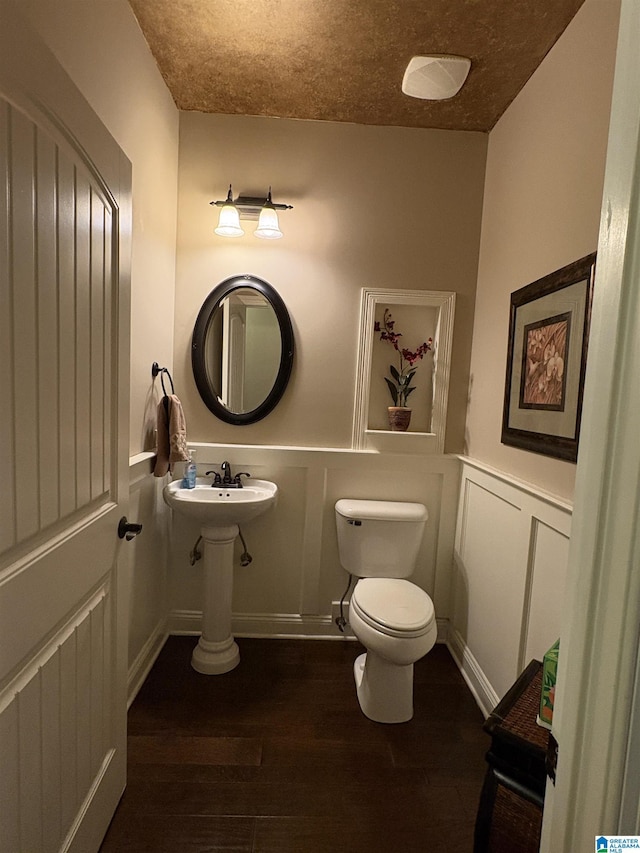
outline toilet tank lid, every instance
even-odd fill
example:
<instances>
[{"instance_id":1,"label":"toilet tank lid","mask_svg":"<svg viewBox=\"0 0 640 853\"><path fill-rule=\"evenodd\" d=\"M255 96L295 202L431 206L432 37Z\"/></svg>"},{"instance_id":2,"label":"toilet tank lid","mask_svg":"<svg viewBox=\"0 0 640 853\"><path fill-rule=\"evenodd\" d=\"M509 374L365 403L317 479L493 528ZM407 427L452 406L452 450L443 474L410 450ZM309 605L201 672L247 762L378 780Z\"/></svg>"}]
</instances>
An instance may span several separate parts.
<instances>
[{"instance_id":1,"label":"toilet tank lid","mask_svg":"<svg viewBox=\"0 0 640 853\"><path fill-rule=\"evenodd\" d=\"M348 519L398 521L406 521L413 522L426 521L428 517L428 512L425 506L419 503L391 501L365 500L339 499L334 507L338 514Z\"/></svg>"}]
</instances>

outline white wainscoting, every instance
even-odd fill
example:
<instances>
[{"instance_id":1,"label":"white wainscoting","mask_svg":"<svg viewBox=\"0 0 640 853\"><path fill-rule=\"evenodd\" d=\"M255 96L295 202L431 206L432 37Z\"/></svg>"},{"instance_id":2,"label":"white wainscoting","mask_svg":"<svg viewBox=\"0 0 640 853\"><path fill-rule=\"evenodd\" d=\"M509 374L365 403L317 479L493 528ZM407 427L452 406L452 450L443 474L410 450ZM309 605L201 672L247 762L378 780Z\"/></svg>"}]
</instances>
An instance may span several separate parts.
<instances>
[{"instance_id":1,"label":"white wainscoting","mask_svg":"<svg viewBox=\"0 0 640 853\"><path fill-rule=\"evenodd\" d=\"M248 567L235 566L232 629L237 636L343 638L332 620L331 603L342 596L348 577L339 564L334 518L334 502L341 497L411 500L426 503L429 521L414 580L433 597L438 617L438 641L446 642L485 715L489 713L531 658L540 659L560 634L572 507L567 503L469 458L328 449L266 447L196 443L199 474L228 459L234 470L249 470L254 476L274 480L280 487L278 506L266 515L246 525L243 532L254 561ZM143 522L143 534L131 545L129 640L129 701L133 699L168 634L195 634L200 632L202 563L191 566L189 555L199 535L198 525L168 516L160 493L165 481L150 477L150 453L131 459L131 519Z\"/></svg>"},{"instance_id":2,"label":"white wainscoting","mask_svg":"<svg viewBox=\"0 0 640 853\"><path fill-rule=\"evenodd\" d=\"M545 652L558 638L561 630L572 507L566 502L471 459L463 457L455 545L454 591L448 644L462 672L484 713L488 714L532 658L541 660Z\"/></svg>"},{"instance_id":3,"label":"white wainscoting","mask_svg":"<svg viewBox=\"0 0 640 853\"><path fill-rule=\"evenodd\" d=\"M141 534L127 544L128 565L122 581L127 585L128 617L128 704L131 704L167 638L167 614L169 605L167 595L167 569L169 549L169 511L162 498L162 490L167 478L158 479L152 476L155 455L146 451L130 458L129 467L129 520L143 525Z\"/></svg>"},{"instance_id":4,"label":"white wainscoting","mask_svg":"<svg viewBox=\"0 0 640 853\"><path fill-rule=\"evenodd\" d=\"M241 568L236 551L232 629L238 636L283 636L343 638L333 621L330 606L343 595L349 577L339 563L334 514L334 504L340 497L415 501L426 504L430 515L413 580L432 596L439 622L440 639L445 639L450 612L453 552L460 463L456 456L382 453L334 449L195 444L199 475L228 459L233 470L249 471L255 477L272 480L279 485L278 506L244 526L243 531L253 562ZM170 611L168 629L170 633L195 633L200 631L202 562L190 565L189 555L199 535L198 526L181 517L171 521L171 542L169 576Z\"/></svg>"}]
</instances>

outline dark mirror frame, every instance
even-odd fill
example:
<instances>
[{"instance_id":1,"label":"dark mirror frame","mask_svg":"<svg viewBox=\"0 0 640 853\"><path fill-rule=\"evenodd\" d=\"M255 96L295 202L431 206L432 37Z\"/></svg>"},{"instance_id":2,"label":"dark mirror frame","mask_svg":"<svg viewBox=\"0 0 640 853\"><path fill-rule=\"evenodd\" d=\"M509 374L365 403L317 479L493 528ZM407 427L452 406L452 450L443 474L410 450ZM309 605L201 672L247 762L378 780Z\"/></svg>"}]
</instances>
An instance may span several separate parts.
<instances>
[{"instance_id":1,"label":"dark mirror frame","mask_svg":"<svg viewBox=\"0 0 640 853\"><path fill-rule=\"evenodd\" d=\"M292 325L286 306L277 292L269 283L250 274L231 276L214 288L204 302L196 320L192 337L192 368L197 388L203 401L212 413L222 421L236 425L252 424L262 419L272 411L281 398L287 386L292 371L294 351L294 338ZM262 403L250 412L236 413L228 410L220 401L209 380L205 362L205 342L207 331L215 313L223 299L237 290L247 288L254 290L265 298L274 310L279 325L281 340L281 355L279 368L272 388Z\"/></svg>"}]
</instances>

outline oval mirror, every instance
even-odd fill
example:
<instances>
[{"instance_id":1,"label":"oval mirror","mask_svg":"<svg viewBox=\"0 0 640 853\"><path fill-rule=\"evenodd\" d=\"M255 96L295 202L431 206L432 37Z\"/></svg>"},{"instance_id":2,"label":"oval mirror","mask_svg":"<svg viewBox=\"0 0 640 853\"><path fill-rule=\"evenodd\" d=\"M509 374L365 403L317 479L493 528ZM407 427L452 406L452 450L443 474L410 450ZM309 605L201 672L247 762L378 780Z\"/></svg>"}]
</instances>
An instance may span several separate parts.
<instances>
[{"instance_id":1,"label":"oval mirror","mask_svg":"<svg viewBox=\"0 0 640 853\"><path fill-rule=\"evenodd\" d=\"M197 317L192 338L192 367L197 388L205 404L219 419L232 424L249 424L257 422L271 412L284 393L292 370L294 343L292 325L284 302L270 284L252 275L241 275L226 279L209 294Z\"/></svg>"}]
</instances>

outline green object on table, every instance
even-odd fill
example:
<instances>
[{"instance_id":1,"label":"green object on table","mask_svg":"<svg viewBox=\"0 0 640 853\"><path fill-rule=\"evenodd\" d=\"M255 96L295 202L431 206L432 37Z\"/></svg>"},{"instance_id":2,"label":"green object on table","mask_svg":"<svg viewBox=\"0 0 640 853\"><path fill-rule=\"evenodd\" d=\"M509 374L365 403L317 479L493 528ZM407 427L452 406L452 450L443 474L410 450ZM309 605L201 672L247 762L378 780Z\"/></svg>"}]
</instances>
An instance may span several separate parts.
<instances>
[{"instance_id":1,"label":"green object on table","mask_svg":"<svg viewBox=\"0 0 640 853\"><path fill-rule=\"evenodd\" d=\"M540 704L540 709L538 719L538 723L549 729L552 724L558 661L560 640L558 639L550 649L545 654L543 660L543 671Z\"/></svg>"}]
</instances>

